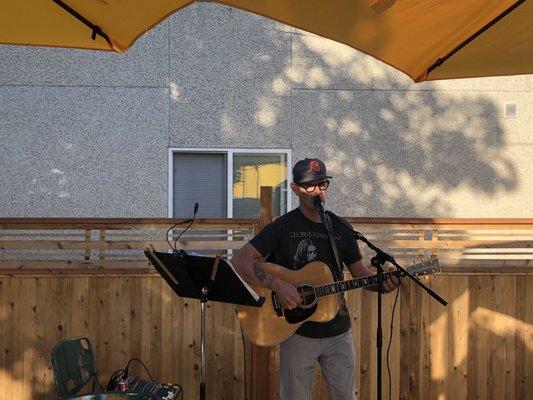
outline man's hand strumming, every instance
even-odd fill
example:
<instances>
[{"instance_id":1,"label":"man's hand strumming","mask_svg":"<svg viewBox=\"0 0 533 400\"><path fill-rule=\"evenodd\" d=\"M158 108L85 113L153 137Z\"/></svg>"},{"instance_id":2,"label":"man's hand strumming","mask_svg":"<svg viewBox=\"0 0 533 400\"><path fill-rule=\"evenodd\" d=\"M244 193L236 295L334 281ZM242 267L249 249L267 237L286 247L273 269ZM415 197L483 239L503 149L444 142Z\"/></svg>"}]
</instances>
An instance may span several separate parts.
<instances>
[{"instance_id":1,"label":"man's hand strumming","mask_svg":"<svg viewBox=\"0 0 533 400\"><path fill-rule=\"evenodd\" d=\"M277 278L272 282L271 290L275 292L278 296L282 306L287 309L292 309L296 307L301 304L303 300L300 295L295 286L288 282L278 278Z\"/></svg>"}]
</instances>

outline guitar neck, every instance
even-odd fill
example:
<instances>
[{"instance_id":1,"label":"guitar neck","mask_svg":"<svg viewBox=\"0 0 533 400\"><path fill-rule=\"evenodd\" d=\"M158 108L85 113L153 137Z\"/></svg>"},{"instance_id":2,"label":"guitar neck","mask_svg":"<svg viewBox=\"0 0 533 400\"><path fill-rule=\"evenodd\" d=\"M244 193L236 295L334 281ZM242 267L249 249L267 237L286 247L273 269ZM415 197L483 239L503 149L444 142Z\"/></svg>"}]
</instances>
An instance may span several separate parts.
<instances>
[{"instance_id":1,"label":"guitar neck","mask_svg":"<svg viewBox=\"0 0 533 400\"><path fill-rule=\"evenodd\" d=\"M315 292L317 297L323 297L332 295L355 289L367 287L377 285L378 282L377 275L373 275L369 276L356 278L350 280L334 282L330 284L320 285L314 286ZM384 280L391 276L396 276L400 277L404 275L401 271L393 271L382 274Z\"/></svg>"}]
</instances>

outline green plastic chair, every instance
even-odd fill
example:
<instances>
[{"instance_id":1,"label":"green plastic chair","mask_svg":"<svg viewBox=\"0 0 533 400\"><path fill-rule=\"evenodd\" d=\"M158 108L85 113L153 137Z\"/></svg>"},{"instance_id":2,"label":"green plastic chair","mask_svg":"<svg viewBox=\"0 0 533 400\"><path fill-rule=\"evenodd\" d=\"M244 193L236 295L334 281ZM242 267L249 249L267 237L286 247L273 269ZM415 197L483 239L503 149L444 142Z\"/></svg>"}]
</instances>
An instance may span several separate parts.
<instances>
[{"instance_id":1,"label":"green plastic chair","mask_svg":"<svg viewBox=\"0 0 533 400\"><path fill-rule=\"evenodd\" d=\"M62 341L56 344L51 352L51 360L57 392L61 400L74 396L84 387L89 383L93 383L90 392L94 392L97 385L100 390L101 387L97 378L97 373L94 361L94 357L90 341L84 337L77 337Z\"/></svg>"}]
</instances>

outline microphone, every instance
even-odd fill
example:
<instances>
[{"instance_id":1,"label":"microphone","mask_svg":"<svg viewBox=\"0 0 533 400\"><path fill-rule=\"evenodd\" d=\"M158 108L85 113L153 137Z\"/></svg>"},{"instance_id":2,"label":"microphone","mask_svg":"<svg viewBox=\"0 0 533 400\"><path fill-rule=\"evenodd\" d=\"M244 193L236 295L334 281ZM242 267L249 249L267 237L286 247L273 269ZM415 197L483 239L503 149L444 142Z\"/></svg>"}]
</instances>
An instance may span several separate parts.
<instances>
[{"instance_id":1,"label":"microphone","mask_svg":"<svg viewBox=\"0 0 533 400\"><path fill-rule=\"evenodd\" d=\"M180 222L179 224L185 224L190 223L194 220L199 208L199 204L197 201L194 206L193 217L194 218L187 219Z\"/></svg>"},{"instance_id":2,"label":"microphone","mask_svg":"<svg viewBox=\"0 0 533 400\"><path fill-rule=\"evenodd\" d=\"M318 195L313 198L313 201L317 210L318 211L323 213L324 211L323 202L321 198Z\"/></svg>"}]
</instances>

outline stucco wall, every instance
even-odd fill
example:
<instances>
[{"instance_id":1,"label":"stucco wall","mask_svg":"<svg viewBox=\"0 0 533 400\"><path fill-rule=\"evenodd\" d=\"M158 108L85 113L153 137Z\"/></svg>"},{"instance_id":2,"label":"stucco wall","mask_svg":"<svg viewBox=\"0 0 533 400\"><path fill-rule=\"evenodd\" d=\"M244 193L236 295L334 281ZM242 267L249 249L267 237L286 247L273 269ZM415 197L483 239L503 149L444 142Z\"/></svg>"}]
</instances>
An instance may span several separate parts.
<instances>
[{"instance_id":1,"label":"stucco wall","mask_svg":"<svg viewBox=\"0 0 533 400\"><path fill-rule=\"evenodd\" d=\"M124 54L59 49L0 46L0 216L144 217L165 217L167 213L167 147L291 148L293 160L315 155L324 159L334 177L329 208L347 216L533 217L533 138L533 75L482 79L459 80L416 84L399 72L355 50L257 16L216 4L201 3L185 8L146 34ZM504 117L504 102L517 101L517 118Z\"/></svg>"}]
</instances>

